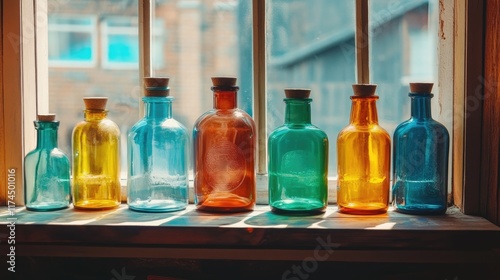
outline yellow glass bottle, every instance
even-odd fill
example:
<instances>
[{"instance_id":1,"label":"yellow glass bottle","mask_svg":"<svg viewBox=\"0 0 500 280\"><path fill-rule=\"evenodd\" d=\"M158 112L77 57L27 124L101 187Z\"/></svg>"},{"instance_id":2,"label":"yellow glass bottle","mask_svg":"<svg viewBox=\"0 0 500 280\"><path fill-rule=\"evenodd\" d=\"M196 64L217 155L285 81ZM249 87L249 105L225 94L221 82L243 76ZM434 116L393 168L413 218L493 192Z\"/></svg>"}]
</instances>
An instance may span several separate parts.
<instances>
[{"instance_id":1,"label":"yellow glass bottle","mask_svg":"<svg viewBox=\"0 0 500 280\"><path fill-rule=\"evenodd\" d=\"M84 98L86 109L84 112L84 120L76 125L73 131L72 144L72 169L73 201L74 207L78 209L99 210L117 207L121 201L119 173L120 173L120 161L119 146L120 132L118 126L112 121L106 118L108 112L106 109L107 98L103 97L92 97L90 98Z\"/></svg>"},{"instance_id":2,"label":"yellow glass bottle","mask_svg":"<svg viewBox=\"0 0 500 280\"><path fill-rule=\"evenodd\" d=\"M340 132L337 140L338 162L338 174L337 203L340 212L354 214L370 214L385 213L388 208L390 179L390 153L391 147L389 134L383 128L378 125L376 102L378 98L375 94L376 85L353 85L354 94L351 98L352 102L350 121L349 125Z\"/></svg>"}]
</instances>

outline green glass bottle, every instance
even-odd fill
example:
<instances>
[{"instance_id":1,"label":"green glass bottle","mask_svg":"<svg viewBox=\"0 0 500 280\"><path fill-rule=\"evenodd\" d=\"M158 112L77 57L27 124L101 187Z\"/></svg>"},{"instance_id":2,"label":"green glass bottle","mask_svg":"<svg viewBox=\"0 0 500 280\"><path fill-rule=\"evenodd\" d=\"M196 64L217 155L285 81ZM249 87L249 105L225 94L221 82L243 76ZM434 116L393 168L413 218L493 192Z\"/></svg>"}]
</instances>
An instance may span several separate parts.
<instances>
[{"instance_id":1,"label":"green glass bottle","mask_svg":"<svg viewBox=\"0 0 500 280\"><path fill-rule=\"evenodd\" d=\"M310 89L286 89L284 101L286 105L285 118L285 123L270 134L268 144L269 162L268 166L269 186L269 203L273 212L288 214L311 214L323 212L327 207L328 181L327 177L328 163L328 139L326 133L311 123L311 106Z\"/></svg>"}]
</instances>

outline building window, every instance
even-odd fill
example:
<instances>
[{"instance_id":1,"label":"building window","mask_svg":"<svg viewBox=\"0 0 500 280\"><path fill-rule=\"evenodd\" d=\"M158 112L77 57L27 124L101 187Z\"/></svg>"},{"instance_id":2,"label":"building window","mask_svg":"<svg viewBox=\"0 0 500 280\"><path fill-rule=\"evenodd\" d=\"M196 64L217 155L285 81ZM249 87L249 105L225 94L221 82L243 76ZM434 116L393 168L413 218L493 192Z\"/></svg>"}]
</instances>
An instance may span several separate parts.
<instances>
[{"instance_id":1,"label":"building window","mask_svg":"<svg viewBox=\"0 0 500 280\"><path fill-rule=\"evenodd\" d=\"M138 37L137 18L127 17L107 17L102 20L101 28L103 59L102 64L104 68L121 68L125 67L134 69L138 67L139 57L139 46Z\"/></svg>"},{"instance_id":2,"label":"building window","mask_svg":"<svg viewBox=\"0 0 500 280\"><path fill-rule=\"evenodd\" d=\"M96 36L97 32L96 27L96 18L92 16L62 15L51 15L48 20L48 45L49 65L63 67L91 67L95 65L96 59Z\"/></svg>"},{"instance_id":3,"label":"building window","mask_svg":"<svg viewBox=\"0 0 500 280\"><path fill-rule=\"evenodd\" d=\"M106 69L138 69L139 59L138 17L124 17L114 16L112 17L106 17L102 20L101 27L101 47L103 55L102 62L102 67ZM153 54L155 58L154 63L154 67L160 67L164 64L163 53L163 36L164 32L163 23L163 19L156 19L154 23L152 49L153 47Z\"/></svg>"}]
</instances>

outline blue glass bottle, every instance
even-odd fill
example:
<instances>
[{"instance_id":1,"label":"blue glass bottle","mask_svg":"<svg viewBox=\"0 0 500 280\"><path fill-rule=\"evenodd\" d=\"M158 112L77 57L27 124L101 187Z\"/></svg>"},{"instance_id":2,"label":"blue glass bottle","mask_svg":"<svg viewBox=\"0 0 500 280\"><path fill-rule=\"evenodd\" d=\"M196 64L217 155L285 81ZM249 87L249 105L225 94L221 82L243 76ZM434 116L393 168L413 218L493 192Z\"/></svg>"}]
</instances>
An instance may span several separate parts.
<instances>
[{"instance_id":1,"label":"blue glass bottle","mask_svg":"<svg viewBox=\"0 0 500 280\"><path fill-rule=\"evenodd\" d=\"M57 143L59 121L55 121L55 114L49 114L45 115L38 115L34 124L37 131L37 148L26 155L24 163L25 191L25 202L27 210L40 211L46 211L63 209L68 207L70 203L70 166L68 158L62 151L57 148Z\"/></svg>"},{"instance_id":2,"label":"blue glass bottle","mask_svg":"<svg viewBox=\"0 0 500 280\"><path fill-rule=\"evenodd\" d=\"M286 89L284 102L286 103L285 124L277 128L270 134L268 143L269 151L269 163L268 167L269 181L269 203L273 212L288 214L313 214L323 212L327 206L328 180L327 176L328 164L328 139L326 133L311 123L311 106L310 89Z\"/></svg>"},{"instance_id":3,"label":"blue glass bottle","mask_svg":"<svg viewBox=\"0 0 500 280\"><path fill-rule=\"evenodd\" d=\"M143 97L145 116L131 128L128 137L128 204L130 209L147 212L163 212L181 210L187 207L188 199L188 136L187 129L172 117L172 104L173 98L169 96L168 78L157 78L149 77L144 79L145 89L145 97Z\"/></svg>"},{"instance_id":4,"label":"blue glass bottle","mask_svg":"<svg viewBox=\"0 0 500 280\"><path fill-rule=\"evenodd\" d=\"M441 124L431 118L432 83L410 83L411 113L410 119L400 124L396 129L394 133L393 149L394 153L393 180L393 203L397 211L412 214L442 214L446 212L447 205L449 137L447 129Z\"/></svg>"}]
</instances>

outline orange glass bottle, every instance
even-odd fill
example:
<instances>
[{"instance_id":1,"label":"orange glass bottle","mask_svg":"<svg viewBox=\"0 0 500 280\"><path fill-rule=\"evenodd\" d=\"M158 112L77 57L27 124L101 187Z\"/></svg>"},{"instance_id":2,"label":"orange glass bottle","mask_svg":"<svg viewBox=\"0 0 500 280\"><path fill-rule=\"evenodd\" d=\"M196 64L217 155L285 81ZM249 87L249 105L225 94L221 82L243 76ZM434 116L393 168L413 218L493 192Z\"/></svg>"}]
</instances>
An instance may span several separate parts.
<instances>
[{"instance_id":1,"label":"orange glass bottle","mask_svg":"<svg viewBox=\"0 0 500 280\"><path fill-rule=\"evenodd\" d=\"M195 202L198 210L214 212L235 212L252 210L255 204L256 181L255 176L255 155L256 133L254 121L247 113L237 107L237 94L236 78L214 77L212 86L214 108L204 114L196 121L193 131L194 157L194 180Z\"/></svg>"},{"instance_id":2,"label":"orange glass bottle","mask_svg":"<svg viewBox=\"0 0 500 280\"><path fill-rule=\"evenodd\" d=\"M354 96L351 96L352 104L349 125L340 132L337 140L338 162L338 176L337 203L340 212L355 214L371 214L384 213L388 210L390 175L390 136L378 123L376 104L378 98L375 94L376 85L353 85Z\"/></svg>"}]
</instances>

